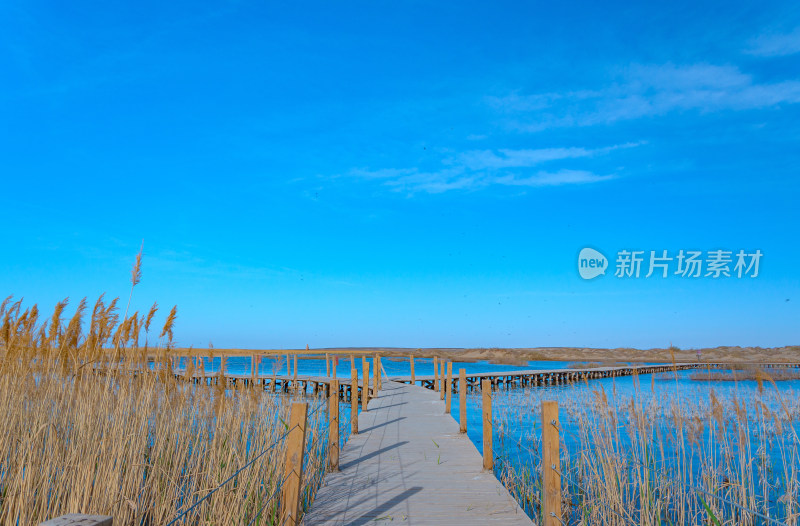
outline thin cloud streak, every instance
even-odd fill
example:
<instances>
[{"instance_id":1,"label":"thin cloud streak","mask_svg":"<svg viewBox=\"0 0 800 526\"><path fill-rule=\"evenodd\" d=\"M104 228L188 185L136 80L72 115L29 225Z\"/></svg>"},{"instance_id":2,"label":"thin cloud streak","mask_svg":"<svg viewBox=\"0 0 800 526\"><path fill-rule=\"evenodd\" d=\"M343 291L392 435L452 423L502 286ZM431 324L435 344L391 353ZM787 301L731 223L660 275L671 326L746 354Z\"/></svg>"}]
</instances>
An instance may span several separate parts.
<instances>
[{"instance_id":1,"label":"thin cloud streak","mask_svg":"<svg viewBox=\"0 0 800 526\"><path fill-rule=\"evenodd\" d=\"M473 170L530 167L546 162L559 160L591 157L605 154L618 149L635 147L643 143L627 143L603 148L591 149L579 147L532 149L500 149L497 153L491 150L474 150L462 153L454 159L444 160L445 164L459 164Z\"/></svg>"},{"instance_id":2,"label":"thin cloud streak","mask_svg":"<svg viewBox=\"0 0 800 526\"><path fill-rule=\"evenodd\" d=\"M520 131L533 132L555 127L587 126L607 124L642 118L663 116L672 112L693 110L703 112L753 110L800 102L800 82L793 80L771 83L758 83L749 75L742 72L737 67L700 64L684 66L666 64L657 66L647 65L634 65L622 72L621 80L598 90L580 90L569 92L520 95L515 93L505 96L487 98L488 104L500 113L509 115L512 127Z\"/></svg>"},{"instance_id":3,"label":"thin cloud streak","mask_svg":"<svg viewBox=\"0 0 800 526\"><path fill-rule=\"evenodd\" d=\"M412 193L421 192L434 194L457 190L475 190L491 186L526 187L541 187L592 184L616 179L617 174L597 174L589 170L561 169L530 173L530 169L540 164L603 155L619 149L632 148L644 143L627 143L602 148L590 149L578 147L534 149L471 150L441 161L446 167L439 170L423 171L416 168L400 169L395 168L372 170L361 168L351 170L350 176L366 180L378 181L395 191ZM507 173L507 169L514 169L522 173Z\"/></svg>"},{"instance_id":4,"label":"thin cloud streak","mask_svg":"<svg viewBox=\"0 0 800 526\"><path fill-rule=\"evenodd\" d=\"M584 170L565 170L554 172L540 172L534 176L519 178L512 176L505 176L495 179L494 183L503 185L514 186L540 187L549 186L558 186L574 184L588 184L601 182L615 179L617 175L598 175L592 172Z\"/></svg>"},{"instance_id":5,"label":"thin cloud streak","mask_svg":"<svg viewBox=\"0 0 800 526\"><path fill-rule=\"evenodd\" d=\"M792 32L783 34L771 33L766 33L753 38L750 42L750 46L744 53L762 57L774 57L785 56L800 53L800 27L796 27Z\"/></svg>"}]
</instances>

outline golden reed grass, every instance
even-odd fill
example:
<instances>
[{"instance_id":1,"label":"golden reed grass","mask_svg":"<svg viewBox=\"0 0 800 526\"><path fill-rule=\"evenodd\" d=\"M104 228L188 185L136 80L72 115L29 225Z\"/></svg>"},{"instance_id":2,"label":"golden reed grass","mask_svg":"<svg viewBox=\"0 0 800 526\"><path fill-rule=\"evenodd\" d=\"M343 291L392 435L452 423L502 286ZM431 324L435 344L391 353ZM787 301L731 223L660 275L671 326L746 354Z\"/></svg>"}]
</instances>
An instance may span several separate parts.
<instances>
[{"instance_id":1,"label":"golden reed grass","mask_svg":"<svg viewBox=\"0 0 800 526\"><path fill-rule=\"evenodd\" d=\"M146 314L118 317L116 299L106 303L101 295L84 324L88 304L83 299L69 320L62 319L68 301L58 302L50 319L42 320L36 305L27 309L7 298L0 307L0 524L31 525L67 513L111 514L115 525L162 525L212 490L261 451L276 445L177 524L246 524L264 507L255 525L277 523L278 497L263 506L275 491L282 471L290 397L248 388L226 388L223 381L215 387L191 383L192 365L183 377L175 378L169 356L177 310L170 310L157 339L151 331L158 308L155 304ZM306 442L309 450L304 499L308 507L326 462L326 449L321 431L325 412L319 411L309 419ZM141 255L132 275L132 287L141 279Z\"/></svg>"},{"instance_id":2,"label":"golden reed grass","mask_svg":"<svg viewBox=\"0 0 800 526\"><path fill-rule=\"evenodd\" d=\"M566 523L600 525L638 524L642 525L693 524L753 525L770 523L753 512L785 524L796 525L800 516L800 443L797 433L800 405L797 392L779 389L763 371L756 389L731 389L718 393L712 388L702 400L693 390L657 389L653 377L650 394L643 392L635 376L633 394L621 395L614 389L610 395L601 387L568 388L556 391L528 390L495 395L501 448L500 476L504 483L533 515L541 513L541 439L540 406L542 398L559 400L561 417L563 511Z\"/></svg>"}]
</instances>

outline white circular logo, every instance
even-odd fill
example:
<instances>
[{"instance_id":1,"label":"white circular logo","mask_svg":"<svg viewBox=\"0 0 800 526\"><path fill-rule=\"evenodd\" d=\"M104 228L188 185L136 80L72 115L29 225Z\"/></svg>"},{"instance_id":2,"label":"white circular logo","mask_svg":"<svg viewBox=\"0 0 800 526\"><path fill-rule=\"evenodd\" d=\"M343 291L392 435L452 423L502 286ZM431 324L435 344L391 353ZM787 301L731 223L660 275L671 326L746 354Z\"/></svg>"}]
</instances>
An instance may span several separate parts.
<instances>
[{"instance_id":1,"label":"white circular logo","mask_svg":"<svg viewBox=\"0 0 800 526\"><path fill-rule=\"evenodd\" d=\"M578 270L581 277L586 280L592 279L600 275L604 275L607 269L608 261L604 255L598 251L591 248L584 248L579 252L578 263Z\"/></svg>"}]
</instances>

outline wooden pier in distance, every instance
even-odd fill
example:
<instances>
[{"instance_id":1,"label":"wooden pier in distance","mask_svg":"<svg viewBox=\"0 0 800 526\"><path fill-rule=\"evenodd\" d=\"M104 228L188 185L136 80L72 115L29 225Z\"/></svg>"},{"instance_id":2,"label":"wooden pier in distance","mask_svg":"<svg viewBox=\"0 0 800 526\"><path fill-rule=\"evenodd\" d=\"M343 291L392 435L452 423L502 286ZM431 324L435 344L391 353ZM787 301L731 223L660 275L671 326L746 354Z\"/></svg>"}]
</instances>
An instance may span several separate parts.
<instances>
[{"instance_id":1,"label":"wooden pier in distance","mask_svg":"<svg viewBox=\"0 0 800 526\"><path fill-rule=\"evenodd\" d=\"M662 365L653 365L603 367L576 369L530 370L502 371L466 374L467 391L478 389L482 380L489 379L493 388L559 385L595 379L665 372L719 366L723 364L678 364ZM266 390L287 392L291 390L316 394L323 391L328 395L332 378L327 376L285 375L258 376L250 374L238 374L217 372L200 375L196 373L189 378L176 371L175 376L195 383L216 384L222 381L229 385L258 386ZM435 375L415 375L413 379L409 376L384 376L387 380L408 384L416 384L434 390L435 382ZM339 396L342 401L350 401L352 396L350 383L346 377L339 377ZM364 385L363 378L359 378L357 396L360 401ZM459 378L454 378L452 384L454 393L459 389ZM374 382L367 382L369 397L373 395Z\"/></svg>"},{"instance_id":2,"label":"wooden pier in distance","mask_svg":"<svg viewBox=\"0 0 800 526\"><path fill-rule=\"evenodd\" d=\"M577 382L585 382L597 379L669 372L696 369L712 369L730 367L732 364L698 362L694 363L659 364L649 364L629 366L612 366L577 369L527 370L499 371L480 373L467 373L466 380L468 392L479 388L482 380L489 380L494 388L507 388L564 385ZM195 372L190 378L178 371L174 371L176 378L203 384L217 384L222 381L231 386L239 385L261 387L266 390L287 392L291 390L316 394L322 391L329 395L331 376L290 375L263 375L224 373L217 372L200 375ZM431 389L435 388L435 375L417 375L413 377L407 376L383 376L384 379L405 384L416 384ZM350 383L348 377L339 377L339 398L343 401L350 401L352 396ZM792 363L765 363L753 365L767 369L798 368L800 364ZM359 377L357 397L361 400L364 384L363 378ZM459 390L459 377L454 377L452 383L453 393ZM374 380L367 383L368 394L372 396Z\"/></svg>"},{"instance_id":3,"label":"wooden pier in distance","mask_svg":"<svg viewBox=\"0 0 800 526\"><path fill-rule=\"evenodd\" d=\"M359 434L351 436L341 452L339 471L327 473L311 507L304 519L304 525L364 525L368 524L451 525L530 525L534 524L491 471L484 471L482 457L467 435L459 432L459 425L445 410L445 403L436 392L418 386L386 381L376 397L369 401L368 410L359 414Z\"/></svg>"}]
</instances>

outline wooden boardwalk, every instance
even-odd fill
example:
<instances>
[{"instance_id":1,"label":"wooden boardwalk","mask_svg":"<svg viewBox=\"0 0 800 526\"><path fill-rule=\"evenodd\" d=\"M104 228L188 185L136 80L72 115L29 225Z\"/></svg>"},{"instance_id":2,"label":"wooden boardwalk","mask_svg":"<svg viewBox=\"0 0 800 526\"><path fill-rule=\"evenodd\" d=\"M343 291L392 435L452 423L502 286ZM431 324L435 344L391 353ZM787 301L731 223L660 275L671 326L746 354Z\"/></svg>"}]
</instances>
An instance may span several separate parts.
<instances>
[{"instance_id":1,"label":"wooden boardwalk","mask_svg":"<svg viewBox=\"0 0 800 526\"><path fill-rule=\"evenodd\" d=\"M577 369L541 369L477 372L467 373L465 378L468 391L479 389L480 382L485 379L490 380L494 389L562 385L605 378L660 373L669 373L676 370L723 368L731 364L719 363L696 362L692 363L660 364L648 364L621 366L606 366ZM173 369L173 373L177 379L212 385L223 381L228 384L254 386L266 390L287 392L293 390L317 393L323 390L328 394L332 377L327 376L286 374L274 375L258 374L258 367L255 374L234 373L227 371L223 374L219 371L202 374L195 372L189 377L185 376L185 371ZM417 375L387 376L384 371L382 378L396 382L418 384L433 390L436 386L435 375ZM353 395L349 377L339 376L339 398L344 401L349 401ZM800 367L799 363L763 363L756 366L767 369L794 368ZM359 380L356 395L360 401L364 388L364 381L362 376ZM456 373L451 386L456 393L459 388L459 380ZM373 370L367 388L371 396L374 385Z\"/></svg>"},{"instance_id":2,"label":"wooden boardwalk","mask_svg":"<svg viewBox=\"0 0 800 526\"><path fill-rule=\"evenodd\" d=\"M451 415L445 413L445 406L438 393L418 386L386 381L378 395L369 402L367 411L359 414L359 435L352 435L340 454L340 471L326 474L323 483L309 512L304 519L305 525L346 525L383 524L436 525L533 524L491 471L482 471L482 457L467 435L459 433L459 426Z\"/></svg>"}]
</instances>

